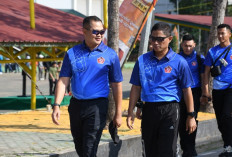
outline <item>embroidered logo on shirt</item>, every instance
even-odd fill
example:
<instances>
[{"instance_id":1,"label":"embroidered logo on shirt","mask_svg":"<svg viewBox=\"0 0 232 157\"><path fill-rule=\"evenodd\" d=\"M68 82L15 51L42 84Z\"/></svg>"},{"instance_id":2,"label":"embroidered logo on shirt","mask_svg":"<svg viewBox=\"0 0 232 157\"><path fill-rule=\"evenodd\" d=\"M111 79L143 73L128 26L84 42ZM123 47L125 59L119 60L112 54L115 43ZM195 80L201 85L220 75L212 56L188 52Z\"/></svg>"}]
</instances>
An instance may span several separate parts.
<instances>
[{"instance_id":1,"label":"embroidered logo on shirt","mask_svg":"<svg viewBox=\"0 0 232 157\"><path fill-rule=\"evenodd\" d=\"M190 64L192 64L192 66L196 66L198 64L194 61Z\"/></svg>"},{"instance_id":2,"label":"embroidered logo on shirt","mask_svg":"<svg viewBox=\"0 0 232 157\"><path fill-rule=\"evenodd\" d=\"M232 59L232 54L230 57L231 61Z\"/></svg>"},{"instance_id":3,"label":"embroidered logo on shirt","mask_svg":"<svg viewBox=\"0 0 232 157\"><path fill-rule=\"evenodd\" d=\"M166 67L165 68L165 73L171 73L172 69L172 67L168 66Z\"/></svg>"},{"instance_id":4,"label":"embroidered logo on shirt","mask_svg":"<svg viewBox=\"0 0 232 157\"><path fill-rule=\"evenodd\" d=\"M99 64L103 64L105 61L106 60L102 57L101 57L97 58L98 65Z\"/></svg>"}]
</instances>

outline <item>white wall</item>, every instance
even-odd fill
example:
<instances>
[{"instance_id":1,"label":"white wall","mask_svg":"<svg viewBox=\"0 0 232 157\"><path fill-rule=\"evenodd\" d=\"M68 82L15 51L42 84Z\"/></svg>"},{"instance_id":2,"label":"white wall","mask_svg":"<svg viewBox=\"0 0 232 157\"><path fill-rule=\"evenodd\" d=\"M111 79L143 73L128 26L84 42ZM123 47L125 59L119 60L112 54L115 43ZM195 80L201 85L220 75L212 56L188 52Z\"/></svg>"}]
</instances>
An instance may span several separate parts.
<instances>
[{"instance_id":1,"label":"white wall","mask_svg":"<svg viewBox=\"0 0 232 157\"><path fill-rule=\"evenodd\" d=\"M68 9L72 7L72 3L71 5L72 0L35 0L33 1L39 4L40 4L56 9Z\"/></svg>"},{"instance_id":2,"label":"white wall","mask_svg":"<svg viewBox=\"0 0 232 157\"><path fill-rule=\"evenodd\" d=\"M103 20L103 4L103 0L92 0L92 7L93 7L92 11L92 15L95 15L99 17ZM102 9L100 9L101 7Z\"/></svg>"},{"instance_id":3,"label":"white wall","mask_svg":"<svg viewBox=\"0 0 232 157\"><path fill-rule=\"evenodd\" d=\"M95 15L102 19L103 21L103 0L34 0L35 2L52 8L57 9L73 9L87 16L88 16L87 11L87 1L93 2L92 3L92 9L90 10L91 14L89 15ZM170 12L173 14L175 14L174 9L175 11L174 4L169 2L169 0L158 0L156 5L155 8L155 13L168 13L168 11L173 10ZM120 5L123 1L124 0L119 0ZM151 0L147 0L148 2L153 1ZM228 0L231 1L232 1L232 0ZM76 6L73 6L74 5Z\"/></svg>"},{"instance_id":4,"label":"white wall","mask_svg":"<svg viewBox=\"0 0 232 157\"><path fill-rule=\"evenodd\" d=\"M75 2L76 6L73 7L76 8L77 11L85 15L86 15L86 0L76 0L76 4Z\"/></svg>"},{"instance_id":5,"label":"white wall","mask_svg":"<svg viewBox=\"0 0 232 157\"><path fill-rule=\"evenodd\" d=\"M232 0L228 0L228 4L231 5L232 5Z\"/></svg>"}]
</instances>

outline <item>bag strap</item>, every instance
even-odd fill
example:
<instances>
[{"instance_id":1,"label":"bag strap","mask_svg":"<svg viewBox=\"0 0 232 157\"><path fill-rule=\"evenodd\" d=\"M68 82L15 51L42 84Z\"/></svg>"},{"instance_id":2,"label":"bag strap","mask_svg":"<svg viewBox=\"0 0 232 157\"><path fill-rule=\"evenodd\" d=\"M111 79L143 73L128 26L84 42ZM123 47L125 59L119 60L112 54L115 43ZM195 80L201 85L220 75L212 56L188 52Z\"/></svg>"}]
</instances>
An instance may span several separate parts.
<instances>
[{"instance_id":1,"label":"bag strap","mask_svg":"<svg viewBox=\"0 0 232 157\"><path fill-rule=\"evenodd\" d=\"M223 54L227 51L227 53L225 57L226 59L226 57L228 54L228 53L230 50L232 46L232 43L228 48L223 51L214 62L213 65L214 67L215 65L215 64Z\"/></svg>"},{"instance_id":2,"label":"bag strap","mask_svg":"<svg viewBox=\"0 0 232 157\"><path fill-rule=\"evenodd\" d=\"M197 52L196 57L198 64L198 70L200 79L201 81L201 72L202 64L200 54L199 55Z\"/></svg>"},{"instance_id":3,"label":"bag strap","mask_svg":"<svg viewBox=\"0 0 232 157\"><path fill-rule=\"evenodd\" d=\"M230 45L230 47L228 51L227 51L225 56L224 58L225 60L229 52L231 47L232 47L232 45Z\"/></svg>"}]
</instances>

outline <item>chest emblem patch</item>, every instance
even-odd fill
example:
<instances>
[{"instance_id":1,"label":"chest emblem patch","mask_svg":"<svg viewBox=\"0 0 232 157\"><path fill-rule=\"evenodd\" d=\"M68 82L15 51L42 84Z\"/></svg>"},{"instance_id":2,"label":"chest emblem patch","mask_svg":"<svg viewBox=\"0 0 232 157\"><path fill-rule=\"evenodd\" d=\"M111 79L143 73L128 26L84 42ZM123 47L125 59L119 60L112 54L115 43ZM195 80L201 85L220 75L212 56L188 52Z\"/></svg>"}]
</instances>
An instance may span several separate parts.
<instances>
[{"instance_id":1,"label":"chest emblem patch","mask_svg":"<svg viewBox=\"0 0 232 157\"><path fill-rule=\"evenodd\" d=\"M232 59L232 54L230 57L231 61Z\"/></svg>"},{"instance_id":2,"label":"chest emblem patch","mask_svg":"<svg viewBox=\"0 0 232 157\"><path fill-rule=\"evenodd\" d=\"M192 66L196 66L198 64L194 61L190 64L192 64Z\"/></svg>"},{"instance_id":3,"label":"chest emblem patch","mask_svg":"<svg viewBox=\"0 0 232 157\"><path fill-rule=\"evenodd\" d=\"M101 57L97 58L98 65L99 64L103 64L105 61L106 60L102 57Z\"/></svg>"},{"instance_id":4,"label":"chest emblem patch","mask_svg":"<svg viewBox=\"0 0 232 157\"><path fill-rule=\"evenodd\" d=\"M172 69L172 67L170 66L166 66L168 67L165 67L164 71L165 69L165 73L171 73Z\"/></svg>"}]
</instances>

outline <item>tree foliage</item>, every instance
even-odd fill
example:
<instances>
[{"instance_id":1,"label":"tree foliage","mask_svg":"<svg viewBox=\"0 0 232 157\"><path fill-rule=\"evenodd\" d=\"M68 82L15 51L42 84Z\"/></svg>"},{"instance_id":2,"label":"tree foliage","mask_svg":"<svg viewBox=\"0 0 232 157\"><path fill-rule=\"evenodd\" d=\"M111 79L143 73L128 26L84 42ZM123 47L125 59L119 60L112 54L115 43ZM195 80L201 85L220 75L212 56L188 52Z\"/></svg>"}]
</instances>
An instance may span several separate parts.
<instances>
[{"instance_id":1,"label":"tree foliage","mask_svg":"<svg viewBox=\"0 0 232 157\"><path fill-rule=\"evenodd\" d=\"M188 1L184 0L170 0L171 2L175 4L175 6L177 5L177 1L179 1L179 14L198 15L210 15L208 14L212 13L212 0L186 0Z\"/></svg>"},{"instance_id":2,"label":"tree foliage","mask_svg":"<svg viewBox=\"0 0 232 157\"><path fill-rule=\"evenodd\" d=\"M176 52L178 51L178 41L176 36L173 36L173 38L170 44L169 45L175 53Z\"/></svg>"},{"instance_id":3,"label":"tree foliage","mask_svg":"<svg viewBox=\"0 0 232 157\"><path fill-rule=\"evenodd\" d=\"M178 1L179 2L178 5L179 4L178 14L187 15L211 15L212 13L212 0L186 0L170 0L170 2L174 3L176 7ZM208 31L201 31L201 40L200 42L198 38L199 36L199 31L198 29L186 27L180 26L179 35L180 33L180 40L184 34L188 33L194 36L195 38L195 42L197 43L201 42L200 46L201 45L200 49L205 52L207 48L206 45L207 37L209 33Z\"/></svg>"}]
</instances>

